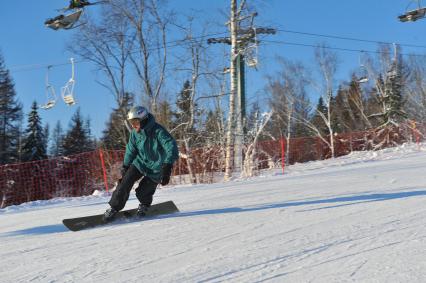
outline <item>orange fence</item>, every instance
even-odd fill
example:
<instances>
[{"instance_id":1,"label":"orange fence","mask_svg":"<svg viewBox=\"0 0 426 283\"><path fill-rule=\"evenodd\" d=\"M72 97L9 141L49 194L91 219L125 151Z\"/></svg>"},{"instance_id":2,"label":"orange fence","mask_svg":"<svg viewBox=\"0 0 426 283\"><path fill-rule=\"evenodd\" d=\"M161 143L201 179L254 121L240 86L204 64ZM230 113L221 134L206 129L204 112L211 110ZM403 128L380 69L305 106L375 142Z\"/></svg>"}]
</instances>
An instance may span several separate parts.
<instances>
[{"instance_id":1,"label":"orange fence","mask_svg":"<svg viewBox=\"0 0 426 283\"><path fill-rule=\"evenodd\" d=\"M70 156L54 158L46 160L0 166L0 208L15 204L36 200L43 200L58 197L64 197L90 195L96 190L107 190L112 188L118 178L124 155L124 151L116 151L99 150ZM331 152L330 147L318 137L307 137L303 138L293 138L288 141L283 139L279 140L259 142L256 147L256 153L254 157L253 170L282 167L288 164L301 163L309 161L330 158ZM409 124L403 127L361 132L340 134L335 136L335 157L355 151L376 149L393 146L408 141L419 142L424 140L425 125ZM213 182L217 172L224 172L224 148L219 146L212 146L186 152L181 150L182 156L174 166L174 177L173 182L178 183L198 182L209 183Z\"/></svg>"}]
</instances>

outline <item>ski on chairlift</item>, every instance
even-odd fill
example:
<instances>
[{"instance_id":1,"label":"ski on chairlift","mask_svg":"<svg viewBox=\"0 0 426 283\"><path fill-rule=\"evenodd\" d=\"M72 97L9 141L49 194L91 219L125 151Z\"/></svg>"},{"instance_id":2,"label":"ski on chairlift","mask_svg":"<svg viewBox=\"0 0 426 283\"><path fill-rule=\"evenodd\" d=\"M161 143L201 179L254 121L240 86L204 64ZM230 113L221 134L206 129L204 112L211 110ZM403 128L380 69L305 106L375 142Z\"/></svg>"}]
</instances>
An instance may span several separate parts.
<instances>
[{"instance_id":1,"label":"ski on chairlift","mask_svg":"<svg viewBox=\"0 0 426 283\"><path fill-rule=\"evenodd\" d=\"M50 18L45 21L45 26L50 28L54 30L62 29L66 30L76 28L84 24L76 25L84 11L84 7L103 3L107 1L90 2L86 0L70 0L69 6L59 10L65 12L53 18Z\"/></svg>"},{"instance_id":2,"label":"ski on chairlift","mask_svg":"<svg viewBox=\"0 0 426 283\"><path fill-rule=\"evenodd\" d=\"M405 12L405 14L398 16L398 19L402 22L412 21L413 22L425 17L426 15L426 7L421 7L421 2L420 0L416 0L418 7L417 9L410 10ZM409 5L413 2L415 1L411 1Z\"/></svg>"},{"instance_id":3,"label":"ski on chairlift","mask_svg":"<svg viewBox=\"0 0 426 283\"><path fill-rule=\"evenodd\" d=\"M426 8L420 8L420 9L409 11L405 14L398 16L399 20L402 22L412 21L413 22L417 20L425 17L426 13Z\"/></svg>"},{"instance_id":4,"label":"ski on chairlift","mask_svg":"<svg viewBox=\"0 0 426 283\"><path fill-rule=\"evenodd\" d=\"M87 6L95 5L105 3L108 1L104 1L90 2L86 0L70 0L69 5L68 7L62 9L62 11L64 11L76 9L81 9Z\"/></svg>"}]
</instances>

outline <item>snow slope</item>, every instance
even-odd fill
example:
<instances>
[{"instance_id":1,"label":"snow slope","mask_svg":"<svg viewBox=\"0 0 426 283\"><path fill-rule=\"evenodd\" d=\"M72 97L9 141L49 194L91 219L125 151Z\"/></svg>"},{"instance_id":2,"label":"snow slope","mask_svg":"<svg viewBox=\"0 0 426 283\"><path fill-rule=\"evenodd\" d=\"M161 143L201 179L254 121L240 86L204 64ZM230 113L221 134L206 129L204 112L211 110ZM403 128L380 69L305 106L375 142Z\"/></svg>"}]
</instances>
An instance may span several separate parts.
<instances>
[{"instance_id":1,"label":"snow slope","mask_svg":"<svg viewBox=\"0 0 426 283\"><path fill-rule=\"evenodd\" d=\"M102 213L107 207L108 196L96 196L29 203L0 210L0 282L405 282L426 282L426 143L419 146L407 145L378 152L359 152L337 159L290 166L283 176L279 170L266 172L263 176L220 184L163 188L156 193L155 202L173 200L180 209L180 213L140 222L130 222L70 233L61 223L60 219ZM137 201L133 193L126 208L137 207Z\"/></svg>"}]
</instances>

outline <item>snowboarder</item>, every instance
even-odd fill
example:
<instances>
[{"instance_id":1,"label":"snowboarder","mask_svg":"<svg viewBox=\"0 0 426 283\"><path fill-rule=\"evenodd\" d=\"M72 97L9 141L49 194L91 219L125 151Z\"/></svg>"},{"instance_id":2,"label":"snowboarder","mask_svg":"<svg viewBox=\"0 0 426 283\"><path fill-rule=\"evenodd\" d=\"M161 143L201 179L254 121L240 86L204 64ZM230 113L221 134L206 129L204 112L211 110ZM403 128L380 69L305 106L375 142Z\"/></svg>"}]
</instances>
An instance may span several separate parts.
<instances>
[{"instance_id":1,"label":"snowboarder","mask_svg":"<svg viewBox=\"0 0 426 283\"><path fill-rule=\"evenodd\" d=\"M127 144L121 172L122 176L109 202L110 208L105 211L103 218L106 223L113 220L118 211L122 210L129 197L130 192L135 182L141 179L136 190L136 196L140 203L137 212L137 216L143 217L151 204L158 184L167 185L169 182L172 170L173 164L178 158L178 148L175 140L165 128L156 122L154 117L144 106L135 106L128 111L127 119L133 128L130 134L129 140Z\"/></svg>"}]
</instances>

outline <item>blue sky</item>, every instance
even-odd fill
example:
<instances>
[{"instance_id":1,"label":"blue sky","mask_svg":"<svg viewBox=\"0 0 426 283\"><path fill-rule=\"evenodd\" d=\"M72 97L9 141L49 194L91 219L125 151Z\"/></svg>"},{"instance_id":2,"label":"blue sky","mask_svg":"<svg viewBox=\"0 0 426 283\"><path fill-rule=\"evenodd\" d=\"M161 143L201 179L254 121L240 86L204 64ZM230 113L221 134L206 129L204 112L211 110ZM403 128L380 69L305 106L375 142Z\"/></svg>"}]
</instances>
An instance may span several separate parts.
<instances>
[{"instance_id":1,"label":"blue sky","mask_svg":"<svg viewBox=\"0 0 426 283\"><path fill-rule=\"evenodd\" d=\"M426 54L426 19L411 23L402 23L397 20L397 16L404 12L411 1L406 0L347 0L343 1L331 0L307 0L303 1L289 0L246 0L256 5L259 15L256 19L257 26L275 27L279 33L266 37L267 41L259 49L259 70L248 70L247 92L251 100L263 100L257 94L265 85L265 76L272 74L277 70L276 59L277 55L290 59L303 61L309 64L313 58L313 48L297 45L286 44L283 42L313 45L323 43L336 48L375 51L378 44L285 32L289 31L354 38L367 40L424 46L414 48L403 45L403 53ZM7 67L11 72L19 100L23 103L25 115L29 112L31 104L35 99L40 105L46 103L45 86L46 66L67 63L70 57L78 58L65 50L67 44L72 44L71 38L74 31L54 31L46 28L43 24L46 19L54 16L58 13L56 9L66 6L68 1L55 0L30 1L26 0L2 1L0 13L0 49L4 57ZM75 95L78 105L70 107L59 101L55 107L49 110L39 110L44 123L49 123L52 129L59 119L66 130L71 117L79 105L83 117L90 117L94 136L100 137L112 108L116 107L113 96L96 82L98 78L92 64L83 62L76 64L76 75ZM191 9L203 14L204 21L210 19L217 23L222 21L223 17L218 10L228 11L230 0L213 0L209 1L191 0L169 0L170 6L179 12L188 13ZM351 72L358 67L360 52L336 51L341 61L339 68L339 80L347 80ZM50 82L56 89L57 94L71 76L71 66L66 64L53 68L49 71ZM100 10L96 7L91 7L86 11L94 16ZM225 25L217 24L213 31L226 31ZM417 7L413 3L409 8ZM181 89L181 84L175 90Z\"/></svg>"}]
</instances>

